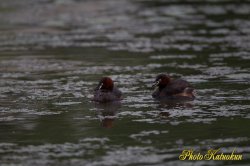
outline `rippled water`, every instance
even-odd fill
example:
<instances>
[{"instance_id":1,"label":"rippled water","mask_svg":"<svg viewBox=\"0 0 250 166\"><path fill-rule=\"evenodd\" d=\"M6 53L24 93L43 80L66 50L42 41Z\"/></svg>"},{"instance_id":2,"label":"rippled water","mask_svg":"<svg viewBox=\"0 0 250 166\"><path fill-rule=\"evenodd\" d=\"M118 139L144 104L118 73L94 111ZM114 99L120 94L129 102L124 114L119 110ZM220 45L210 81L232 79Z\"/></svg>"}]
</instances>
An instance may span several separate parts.
<instances>
[{"instance_id":1,"label":"rippled water","mask_svg":"<svg viewBox=\"0 0 250 166\"><path fill-rule=\"evenodd\" d=\"M250 95L250 18L250 3L246 1L182 1L178 0L164 1L160 0L154 1L143 0L137 1L127 0L89 1L67 0L13 0L0 2L0 135L0 163L5 166L16 165L32 166L37 165L152 165L208 165L237 164L248 165L250 161ZM151 98L151 85L157 73L167 73L175 77L182 77L192 83L196 89L197 97L195 101L187 103L159 103ZM112 77L117 85L124 93L121 104L101 105L90 102L92 91L101 77L106 75ZM237 152L243 154L243 161L180 161L179 156L184 149L193 149L198 152L204 152L211 148L220 148L223 153L231 153L235 147Z\"/></svg>"}]
</instances>

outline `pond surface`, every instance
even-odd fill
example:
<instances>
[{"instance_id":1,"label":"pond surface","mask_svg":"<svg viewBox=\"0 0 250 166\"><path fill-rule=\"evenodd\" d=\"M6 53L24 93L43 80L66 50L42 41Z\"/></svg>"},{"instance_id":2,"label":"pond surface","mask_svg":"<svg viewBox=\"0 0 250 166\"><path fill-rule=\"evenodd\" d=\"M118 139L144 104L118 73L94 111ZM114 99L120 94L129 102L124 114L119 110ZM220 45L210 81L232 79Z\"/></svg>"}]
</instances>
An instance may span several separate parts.
<instances>
[{"instance_id":1,"label":"pond surface","mask_svg":"<svg viewBox=\"0 0 250 166\"><path fill-rule=\"evenodd\" d=\"M67 0L13 0L0 2L0 162L2 166L65 165L99 166L122 165L218 165L249 165L250 161L250 53L250 3L243 1L183 1L142 0L138 1L127 0L89 1ZM160 103L152 99L151 94L153 90L151 87L155 77L158 73L167 73L177 78L181 77L189 81L196 89L196 100L186 103ZM91 102L93 90L102 76L110 76L123 93L123 100L120 104L102 105ZM219 147L223 153L231 153L235 148L237 153L243 154L243 161L179 161L179 155L186 149L192 149L202 153Z\"/></svg>"}]
</instances>

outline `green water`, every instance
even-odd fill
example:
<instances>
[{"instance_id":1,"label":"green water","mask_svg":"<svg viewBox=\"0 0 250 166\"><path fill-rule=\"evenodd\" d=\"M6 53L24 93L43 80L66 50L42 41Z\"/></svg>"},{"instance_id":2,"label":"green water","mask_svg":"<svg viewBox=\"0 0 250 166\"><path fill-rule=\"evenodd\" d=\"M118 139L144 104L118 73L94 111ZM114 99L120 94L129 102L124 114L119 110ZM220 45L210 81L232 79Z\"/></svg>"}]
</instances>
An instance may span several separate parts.
<instances>
[{"instance_id":1,"label":"green water","mask_svg":"<svg viewBox=\"0 0 250 166\"><path fill-rule=\"evenodd\" d=\"M250 165L250 104L249 100L250 62L250 18L250 3L246 1L140 1L124 0L114 1L40 0L34 1L28 0L0 1L0 143L0 165L8 166L55 165L81 165L85 166L110 165ZM186 103L161 103L152 99L152 83L158 73L166 73L176 78L182 77L191 83L196 89L196 100ZM110 76L124 95L121 103L102 105L91 102L93 91L102 76ZM237 154L243 154L243 161L180 161L179 156L183 150L192 149L197 153L205 154L209 149L220 149L221 152L230 154L235 149Z\"/></svg>"}]
</instances>

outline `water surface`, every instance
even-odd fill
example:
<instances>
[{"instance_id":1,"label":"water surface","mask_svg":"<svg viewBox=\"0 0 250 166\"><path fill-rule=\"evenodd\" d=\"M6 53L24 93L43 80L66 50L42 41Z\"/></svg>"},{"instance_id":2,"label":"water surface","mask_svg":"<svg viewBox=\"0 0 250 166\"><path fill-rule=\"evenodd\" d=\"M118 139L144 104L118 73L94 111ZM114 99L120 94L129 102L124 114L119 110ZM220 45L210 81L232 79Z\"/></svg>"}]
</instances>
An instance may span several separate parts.
<instances>
[{"instance_id":1,"label":"water surface","mask_svg":"<svg viewBox=\"0 0 250 166\"><path fill-rule=\"evenodd\" d=\"M91 166L104 165L202 165L248 165L250 161L250 104L249 99L250 65L250 4L246 1L174 1L154 1L110 0L106 1L48 0L0 1L0 135L0 163L5 166L16 165L87 165ZM197 100L187 103L161 103L151 99L152 83L157 73L167 73L177 78L181 77L189 81L196 88ZM90 102L92 91L102 76L111 76L124 95L121 104L101 105ZM236 148L237 152L243 154L243 161L180 161L179 156L184 149L193 149L198 152L205 152L210 148L219 149L225 153L230 153Z\"/></svg>"}]
</instances>

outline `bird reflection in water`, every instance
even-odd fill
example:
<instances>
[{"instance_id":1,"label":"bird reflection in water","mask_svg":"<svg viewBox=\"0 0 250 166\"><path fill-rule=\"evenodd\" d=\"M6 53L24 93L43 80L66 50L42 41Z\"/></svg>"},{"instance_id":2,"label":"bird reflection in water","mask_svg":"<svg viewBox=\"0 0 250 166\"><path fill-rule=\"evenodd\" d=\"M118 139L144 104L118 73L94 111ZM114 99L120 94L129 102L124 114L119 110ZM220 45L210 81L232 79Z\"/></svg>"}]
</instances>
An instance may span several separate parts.
<instances>
[{"instance_id":1,"label":"bird reflection in water","mask_svg":"<svg viewBox=\"0 0 250 166\"><path fill-rule=\"evenodd\" d=\"M193 102L181 101L176 102L178 101L165 100L161 100L163 101L159 101L159 103L158 107L157 107L160 111L159 115L162 117L167 118L171 115L171 109L180 109L193 108Z\"/></svg>"},{"instance_id":2,"label":"bird reflection in water","mask_svg":"<svg viewBox=\"0 0 250 166\"><path fill-rule=\"evenodd\" d=\"M114 122L117 117L116 114L119 110L121 107L121 103L119 102L112 102L110 103L95 103L96 113L97 117L98 117L101 123L101 126L105 128L112 128L114 126Z\"/></svg>"}]
</instances>

